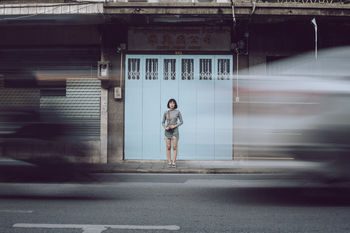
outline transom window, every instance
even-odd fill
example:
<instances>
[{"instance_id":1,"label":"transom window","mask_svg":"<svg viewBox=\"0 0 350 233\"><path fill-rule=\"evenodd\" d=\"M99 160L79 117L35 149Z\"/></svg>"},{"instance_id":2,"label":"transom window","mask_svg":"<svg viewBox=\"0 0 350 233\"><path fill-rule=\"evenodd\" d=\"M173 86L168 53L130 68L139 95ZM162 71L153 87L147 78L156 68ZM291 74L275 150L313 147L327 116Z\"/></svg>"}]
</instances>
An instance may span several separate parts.
<instances>
[{"instance_id":1,"label":"transom window","mask_svg":"<svg viewBox=\"0 0 350 233\"><path fill-rule=\"evenodd\" d=\"M127 68L125 75L127 80L178 80L176 79L185 80L227 80L231 80L232 64L232 59L227 55L186 55L182 56L174 55L133 55L127 59Z\"/></svg>"},{"instance_id":2,"label":"transom window","mask_svg":"<svg viewBox=\"0 0 350 233\"><path fill-rule=\"evenodd\" d=\"M193 80L194 78L194 59L182 59L182 72L181 74L182 80Z\"/></svg>"},{"instance_id":3,"label":"transom window","mask_svg":"<svg viewBox=\"0 0 350 233\"><path fill-rule=\"evenodd\" d=\"M146 80L157 80L158 78L158 59L146 59Z\"/></svg>"},{"instance_id":4,"label":"transom window","mask_svg":"<svg viewBox=\"0 0 350 233\"><path fill-rule=\"evenodd\" d=\"M176 78L176 59L164 59L164 80L175 80Z\"/></svg>"},{"instance_id":5,"label":"transom window","mask_svg":"<svg viewBox=\"0 0 350 233\"><path fill-rule=\"evenodd\" d=\"M218 59L218 80L229 80L230 78L230 60L228 59Z\"/></svg>"},{"instance_id":6,"label":"transom window","mask_svg":"<svg viewBox=\"0 0 350 233\"><path fill-rule=\"evenodd\" d=\"M212 59L200 59L199 64L200 62L200 70L199 79L202 80L212 80Z\"/></svg>"},{"instance_id":7,"label":"transom window","mask_svg":"<svg viewBox=\"0 0 350 233\"><path fill-rule=\"evenodd\" d=\"M132 59L128 59L128 79L131 80L139 80L140 78L140 59L130 58Z\"/></svg>"}]
</instances>

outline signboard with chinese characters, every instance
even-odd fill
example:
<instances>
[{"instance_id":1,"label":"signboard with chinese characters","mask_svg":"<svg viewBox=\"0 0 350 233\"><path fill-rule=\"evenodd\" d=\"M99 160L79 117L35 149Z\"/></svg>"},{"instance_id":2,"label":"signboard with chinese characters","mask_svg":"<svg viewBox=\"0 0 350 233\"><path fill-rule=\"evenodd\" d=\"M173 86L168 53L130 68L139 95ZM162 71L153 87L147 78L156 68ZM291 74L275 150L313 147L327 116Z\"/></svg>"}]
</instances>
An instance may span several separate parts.
<instances>
[{"instance_id":1,"label":"signboard with chinese characters","mask_svg":"<svg viewBox=\"0 0 350 233\"><path fill-rule=\"evenodd\" d=\"M230 46L231 42L230 37L230 27L151 27L131 27L128 32L128 50L131 51L204 51L230 51Z\"/></svg>"}]
</instances>

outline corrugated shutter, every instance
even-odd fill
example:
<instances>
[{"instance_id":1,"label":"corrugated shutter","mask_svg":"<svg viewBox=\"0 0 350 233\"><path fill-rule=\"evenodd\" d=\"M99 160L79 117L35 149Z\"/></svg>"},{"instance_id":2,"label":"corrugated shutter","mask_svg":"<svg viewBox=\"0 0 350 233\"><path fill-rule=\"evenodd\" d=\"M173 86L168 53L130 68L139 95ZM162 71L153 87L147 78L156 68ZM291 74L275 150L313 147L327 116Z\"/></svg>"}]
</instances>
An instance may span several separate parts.
<instances>
[{"instance_id":1,"label":"corrugated shutter","mask_svg":"<svg viewBox=\"0 0 350 233\"><path fill-rule=\"evenodd\" d=\"M55 117L58 117L64 124L69 126L69 131L67 136L71 136L93 140L99 140L100 134L100 100L101 84L98 79L68 79L66 87L66 96L42 96L40 100L40 108L42 113L55 113Z\"/></svg>"},{"instance_id":2,"label":"corrugated shutter","mask_svg":"<svg viewBox=\"0 0 350 233\"><path fill-rule=\"evenodd\" d=\"M0 111L14 111L18 110L33 111L37 111L39 110L40 102L40 96L39 89L35 88L6 88L0 85Z\"/></svg>"},{"instance_id":3,"label":"corrugated shutter","mask_svg":"<svg viewBox=\"0 0 350 233\"><path fill-rule=\"evenodd\" d=\"M75 47L33 47L11 48L0 48L0 74L2 74L8 79L19 78L25 81L29 81L34 77L47 81L58 80L67 80L65 94L56 95L50 88L44 90L48 93L53 93L49 95L40 95L40 87L35 88L24 85L21 88L4 86L0 84L0 110L16 110L21 109L37 111L37 113L40 109L42 119L53 117L66 124L69 131L65 131L67 136L75 136L83 140L100 140L100 97L101 85L99 80L95 78L97 75L97 62L100 58L100 46Z\"/></svg>"}]
</instances>

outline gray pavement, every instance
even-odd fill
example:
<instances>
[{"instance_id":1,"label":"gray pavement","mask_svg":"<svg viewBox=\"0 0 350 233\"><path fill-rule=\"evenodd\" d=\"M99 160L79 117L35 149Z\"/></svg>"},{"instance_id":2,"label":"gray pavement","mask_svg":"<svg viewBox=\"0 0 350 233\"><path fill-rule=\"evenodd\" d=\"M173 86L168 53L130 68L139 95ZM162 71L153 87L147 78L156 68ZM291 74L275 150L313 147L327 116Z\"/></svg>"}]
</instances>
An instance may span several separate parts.
<instances>
[{"instance_id":1,"label":"gray pavement","mask_svg":"<svg viewBox=\"0 0 350 233\"><path fill-rule=\"evenodd\" d=\"M68 165L72 167L87 169L94 173L170 173L205 174L243 174L248 173L248 174L271 173L282 173L300 171L306 171L317 170L322 167L322 163L300 161L289 159L276 159L242 160L221 161L207 161L181 160L177 161L177 168L168 168L166 160L127 160L113 163L101 164L50 164L50 167L59 167L63 168ZM25 167L33 167L35 165L20 161L15 160L8 158L0 158L0 164L3 168L8 167L20 167L20 171Z\"/></svg>"},{"instance_id":2,"label":"gray pavement","mask_svg":"<svg viewBox=\"0 0 350 233\"><path fill-rule=\"evenodd\" d=\"M181 233L330 233L349 233L350 225L349 219L350 213L350 189L346 187L333 187L301 177L290 177L277 174L138 174L104 173L95 175L99 181L86 183L60 182L49 183L45 182L22 182L0 183L0 233L132 233L140 232L149 233L161 233L174 231Z\"/></svg>"},{"instance_id":3,"label":"gray pavement","mask_svg":"<svg viewBox=\"0 0 350 233\"><path fill-rule=\"evenodd\" d=\"M115 173L187 173L210 174L228 174L251 173L280 173L298 170L304 170L317 169L321 165L318 163L297 161L293 160L244 160L222 161L177 161L177 168L167 168L167 161L151 160L128 160L116 163L104 164L96 164L91 166L94 172L110 173L114 172Z\"/></svg>"}]
</instances>

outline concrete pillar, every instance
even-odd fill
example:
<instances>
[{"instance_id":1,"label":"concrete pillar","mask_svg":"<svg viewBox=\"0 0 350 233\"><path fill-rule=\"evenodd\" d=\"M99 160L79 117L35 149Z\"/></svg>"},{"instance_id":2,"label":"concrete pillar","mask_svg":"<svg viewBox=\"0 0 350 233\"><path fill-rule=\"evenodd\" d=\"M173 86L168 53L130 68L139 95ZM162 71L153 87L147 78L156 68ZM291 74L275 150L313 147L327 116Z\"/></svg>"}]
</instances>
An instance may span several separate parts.
<instances>
[{"instance_id":1,"label":"concrete pillar","mask_svg":"<svg viewBox=\"0 0 350 233\"><path fill-rule=\"evenodd\" d=\"M100 124L101 122L100 129L100 162L103 163L107 163L108 153L108 90L109 89L101 88L101 115ZM104 47L102 44L101 49L101 61L105 61L105 54Z\"/></svg>"},{"instance_id":2,"label":"concrete pillar","mask_svg":"<svg viewBox=\"0 0 350 233\"><path fill-rule=\"evenodd\" d=\"M124 106L125 90L124 69L124 60L125 56L123 52L119 54L117 49L111 49L110 59L112 66L112 80L110 88L111 90L109 94L109 115L108 124L109 136L108 159L108 163L118 162L124 159ZM122 99L115 99L113 91L115 87L121 87L122 93Z\"/></svg>"}]
</instances>

